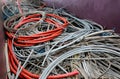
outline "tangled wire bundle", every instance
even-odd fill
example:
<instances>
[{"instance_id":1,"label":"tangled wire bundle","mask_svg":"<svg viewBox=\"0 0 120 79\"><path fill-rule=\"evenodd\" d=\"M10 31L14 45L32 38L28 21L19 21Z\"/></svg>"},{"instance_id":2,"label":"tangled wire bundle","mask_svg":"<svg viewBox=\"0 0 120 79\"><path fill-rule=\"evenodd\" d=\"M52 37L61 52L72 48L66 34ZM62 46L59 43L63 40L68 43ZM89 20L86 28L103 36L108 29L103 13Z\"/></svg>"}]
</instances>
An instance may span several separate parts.
<instances>
[{"instance_id":1,"label":"tangled wire bundle","mask_svg":"<svg viewBox=\"0 0 120 79\"><path fill-rule=\"evenodd\" d=\"M5 30L6 34L8 37L7 41L8 45L8 52L10 71L14 74L15 74L14 78L17 79L18 77L22 79L47 79L45 78L52 79L63 79L65 78L70 79L83 78L87 79L92 78L112 78L119 79L120 77L119 73L120 67L119 68L120 62L119 63L120 53L120 36L117 34L112 30L104 30L104 28L100 25L92 21L79 19L75 17L61 9L55 9L47 7L43 7L42 9L37 7L34 12L23 12L22 14L18 14L8 18L4 23ZM42 11L37 11L40 10Z\"/></svg>"}]
</instances>

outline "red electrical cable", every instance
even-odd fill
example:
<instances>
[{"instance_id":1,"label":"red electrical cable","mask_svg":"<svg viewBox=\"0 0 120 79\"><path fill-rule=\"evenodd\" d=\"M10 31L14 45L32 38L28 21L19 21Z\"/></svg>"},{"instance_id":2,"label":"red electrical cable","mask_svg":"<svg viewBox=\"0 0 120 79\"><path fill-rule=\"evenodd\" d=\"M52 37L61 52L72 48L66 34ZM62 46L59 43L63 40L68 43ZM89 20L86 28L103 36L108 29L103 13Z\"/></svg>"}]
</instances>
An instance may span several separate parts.
<instances>
[{"instance_id":1,"label":"red electrical cable","mask_svg":"<svg viewBox=\"0 0 120 79\"><path fill-rule=\"evenodd\" d=\"M12 49L12 40L8 39L8 44L9 54L10 64L10 68L13 73L16 74L17 69L19 62L14 54L13 50ZM48 78L46 79L58 79L68 77L74 76L79 74L79 73L76 69L75 71L65 74L60 74L52 76L48 76ZM30 72L23 68L23 69L20 74L20 77L24 77L26 79L32 79L33 78L38 79L39 77L39 75L34 74Z\"/></svg>"},{"instance_id":2,"label":"red electrical cable","mask_svg":"<svg viewBox=\"0 0 120 79\"><path fill-rule=\"evenodd\" d=\"M56 18L62 22L64 23L62 24L61 24L49 18L46 18L45 21L46 22L55 26L55 29L46 31L47 32L40 32L36 34L33 34L29 36L17 36L17 38L15 38L15 40L14 45L17 46L23 46L21 47L31 46L41 43L49 41L60 35L65 27L67 27L68 23L68 21L64 18L54 14L46 14L46 16ZM30 22L35 22L41 20L41 14L33 14L31 15L30 15L26 17L16 25L14 26L14 30L17 30L18 29L23 25ZM6 32L7 35L11 38L16 37L14 36L15 34L14 33Z\"/></svg>"}]
</instances>

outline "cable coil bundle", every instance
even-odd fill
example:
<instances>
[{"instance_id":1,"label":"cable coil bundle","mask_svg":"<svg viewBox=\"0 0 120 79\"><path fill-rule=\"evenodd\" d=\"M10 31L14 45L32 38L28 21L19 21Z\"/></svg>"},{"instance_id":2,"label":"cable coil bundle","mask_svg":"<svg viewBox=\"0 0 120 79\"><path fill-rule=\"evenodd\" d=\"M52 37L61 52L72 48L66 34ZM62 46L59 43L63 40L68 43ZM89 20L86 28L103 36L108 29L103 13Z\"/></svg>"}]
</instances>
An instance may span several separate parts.
<instances>
[{"instance_id":1,"label":"cable coil bundle","mask_svg":"<svg viewBox=\"0 0 120 79\"><path fill-rule=\"evenodd\" d=\"M17 46L29 46L39 43L45 42L51 40L56 37L60 35L65 27L66 27L68 23L66 19L56 15L52 14L46 14L46 17L49 16L47 17L52 17L57 18L62 21L63 21L63 24L60 24L54 21L55 20L48 19L50 18L45 18L45 22L49 23L47 24L51 24L55 27L51 30L46 31L48 30L45 31L47 32L39 32L39 28L38 30L37 28L38 32L37 34L33 34L28 36L19 35L16 40L16 37L15 40L16 42L13 43ZM43 20L41 16L41 14L31 14L33 15L27 14L30 15L26 17L16 25L14 26L12 30L16 30L21 27L23 26L21 25L27 24L29 22L33 22L38 21L38 23L41 19ZM28 27L30 26L23 28L22 27L22 32L23 30L24 29L25 31L24 32L26 31L30 31L28 30L26 30L25 29L26 29L37 27L37 25L33 26L34 25L30 25L33 27ZM10 38L14 38L15 34L14 33L10 33L6 32L7 34ZM8 23L4 22L6 23L4 24L9 24L9 21ZM6 26L10 26L8 25L3 25ZM6 27L9 28L11 27ZM18 18L20 18L19 16ZM30 29L32 30L34 29Z\"/></svg>"},{"instance_id":2,"label":"cable coil bundle","mask_svg":"<svg viewBox=\"0 0 120 79\"><path fill-rule=\"evenodd\" d=\"M55 37L59 36L61 34L65 27L67 27L68 24L66 19L63 18L54 14L48 14L49 17L53 17L52 16L61 20L62 20L63 23L60 24L52 20L48 19L45 18L45 21L55 26L56 24L56 27L55 27L51 30L44 32L39 32L36 34L32 34L31 36L23 35L18 35L17 38L15 37L17 34L17 29L14 28L17 27L21 27L19 26L26 24L24 23L32 22L36 21L41 21L40 18L36 18L41 16L42 15L38 14L40 12L35 13L34 15L30 15L30 12L27 17L23 19L18 23L15 23L19 25L16 25L12 28L8 26L13 26L8 24L12 23L11 22L11 18L13 21L14 17L13 20L11 17L9 22L9 20L5 20L7 21L3 24L6 24L4 25L7 31L6 32L6 33L10 39L8 39L9 55L10 60L11 64L10 67L13 73L18 73L16 72L17 68L17 67L19 63L14 54L14 52L12 48L12 41L14 41L14 45L18 47L18 46L20 47L24 47L29 46L28 40L32 40L31 41L30 43L32 47L35 44L46 42L47 39L48 41L53 39ZM23 69L20 75L21 78L25 78L29 79L34 78L39 78L39 75L33 74L24 69ZM73 73L68 73L67 75L63 74L64 75L53 76L47 77L51 79L52 78L61 78L74 75L78 74L78 72L76 71L71 72ZM18 40L22 40L23 42L23 44L19 45L15 43L16 39L18 43ZM42 41L45 37L46 39L46 40L41 42L40 40L40 43L38 39L42 39ZM27 26L26 28L22 28L22 30L26 30ZM18 17L14 19L20 18L22 17ZM32 42L32 41L36 41L37 42ZM33 27L37 27L35 26L33 25ZM35 25L39 23L35 22L37 23ZM47 38L51 37L50 38L50 39ZM19 34L19 29L18 32ZM26 43L27 41L27 45ZM28 30L27 31L28 33ZM55 35L57 36L54 36Z\"/></svg>"}]
</instances>

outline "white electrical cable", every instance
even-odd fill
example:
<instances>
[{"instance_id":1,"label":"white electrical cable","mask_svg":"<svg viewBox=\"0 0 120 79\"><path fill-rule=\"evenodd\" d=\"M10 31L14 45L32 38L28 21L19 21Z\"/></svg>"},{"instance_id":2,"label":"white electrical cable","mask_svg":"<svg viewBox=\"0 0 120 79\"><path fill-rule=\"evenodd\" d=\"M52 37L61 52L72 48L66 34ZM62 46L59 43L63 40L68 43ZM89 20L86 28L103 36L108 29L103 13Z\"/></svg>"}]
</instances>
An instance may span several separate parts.
<instances>
[{"instance_id":1,"label":"white electrical cable","mask_svg":"<svg viewBox=\"0 0 120 79\"><path fill-rule=\"evenodd\" d=\"M32 49L29 55L26 60L17 73L15 77L15 79L18 79L18 77L22 70L25 66L30 58L34 50Z\"/></svg>"}]
</instances>

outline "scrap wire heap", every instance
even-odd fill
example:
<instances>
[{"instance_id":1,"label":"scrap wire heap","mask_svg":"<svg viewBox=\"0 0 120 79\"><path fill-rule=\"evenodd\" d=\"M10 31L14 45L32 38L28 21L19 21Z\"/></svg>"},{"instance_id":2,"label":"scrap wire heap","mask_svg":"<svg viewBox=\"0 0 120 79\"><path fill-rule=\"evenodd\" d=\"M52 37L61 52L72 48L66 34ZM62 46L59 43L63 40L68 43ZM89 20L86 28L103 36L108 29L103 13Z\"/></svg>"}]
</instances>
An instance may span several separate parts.
<instances>
[{"instance_id":1,"label":"scrap wire heap","mask_svg":"<svg viewBox=\"0 0 120 79\"><path fill-rule=\"evenodd\" d=\"M20 78L21 79L71 79L78 79L83 78L83 79L104 78L119 79L120 77L120 36L117 34L112 30L104 30L102 26L92 21L87 20L79 19L75 17L61 9L55 9L48 7L39 6L36 7L35 5L22 3L21 6L22 11L23 9L23 14L19 13L18 6L10 4L3 5L3 11L5 18L7 18L4 23L5 32L7 36L8 52L9 64L10 70L10 74L8 74L8 78L16 79Z\"/></svg>"}]
</instances>

